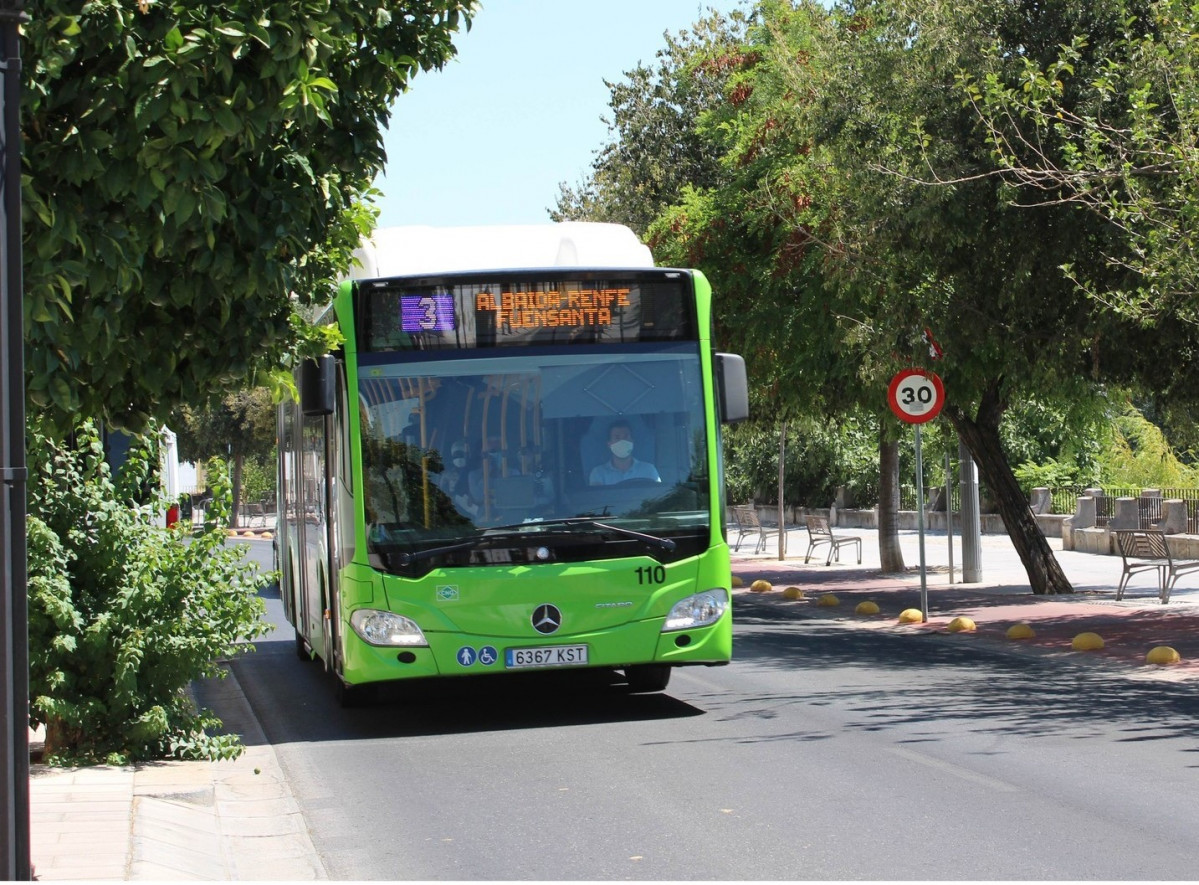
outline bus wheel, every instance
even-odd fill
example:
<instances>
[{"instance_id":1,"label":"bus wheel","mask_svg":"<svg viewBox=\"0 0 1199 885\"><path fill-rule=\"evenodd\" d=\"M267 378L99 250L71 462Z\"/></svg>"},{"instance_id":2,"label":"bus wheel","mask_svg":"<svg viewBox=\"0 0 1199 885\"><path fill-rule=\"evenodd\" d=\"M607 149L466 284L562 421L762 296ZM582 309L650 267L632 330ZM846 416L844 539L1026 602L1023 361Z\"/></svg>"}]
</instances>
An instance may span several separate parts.
<instances>
[{"instance_id":1,"label":"bus wheel","mask_svg":"<svg viewBox=\"0 0 1199 885\"><path fill-rule=\"evenodd\" d=\"M307 642L297 627L295 631L295 651L297 656L301 661L310 662L314 659Z\"/></svg>"},{"instance_id":2,"label":"bus wheel","mask_svg":"<svg viewBox=\"0 0 1199 885\"><path fill-rule=\"evenodd\" d=\"M335 696L340 707L347 709L361 708L370 704L376 699L376 685L358 685L354 686L348 685L338 676L334 673Z\"/></svg>"},{"instance_id":3,"label":"bus wheel","mask_svg":"<svg viewBox=\"0 0 1199 885\"><path fill-rule=\"evenodd\" d=\"M670 680L672 669L669 665L658 665L640 665L628 667L624 670L630 693L646 693L659 692L665 690Z\"/></svg>"}]
</instances>

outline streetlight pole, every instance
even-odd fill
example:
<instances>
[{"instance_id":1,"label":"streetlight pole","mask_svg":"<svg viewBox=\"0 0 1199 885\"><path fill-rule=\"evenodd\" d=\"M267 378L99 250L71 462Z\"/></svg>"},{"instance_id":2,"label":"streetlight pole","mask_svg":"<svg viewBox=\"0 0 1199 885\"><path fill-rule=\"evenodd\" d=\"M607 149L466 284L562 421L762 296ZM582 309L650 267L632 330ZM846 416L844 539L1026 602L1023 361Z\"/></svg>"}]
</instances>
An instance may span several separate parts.
<instances>
[{"instance_id":1,"label":"streetlight pole","mask_svg":"<svg viewBox=\"0 0 1199 885\"><path fill-rule=\"evenodd\" d=\"M21 88L20 25L29 19L24 11L24 0L0 0L0 31L2 87L0 91L0 165L0 404L0 607L0 715L0 789L4 798L0 827L0 871L8 881L30 881L28 698L29 693L26 522L25 395L23 348L23 280L22 276L20 106Z\"/></svg>"}]
</instances>

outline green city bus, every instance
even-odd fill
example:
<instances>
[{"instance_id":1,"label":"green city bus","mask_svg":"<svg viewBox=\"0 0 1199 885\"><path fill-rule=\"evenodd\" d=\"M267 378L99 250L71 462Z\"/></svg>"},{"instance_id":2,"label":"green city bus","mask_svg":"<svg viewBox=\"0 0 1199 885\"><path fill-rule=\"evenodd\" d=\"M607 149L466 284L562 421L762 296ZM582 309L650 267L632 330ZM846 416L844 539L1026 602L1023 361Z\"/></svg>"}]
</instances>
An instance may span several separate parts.
<instances>
[{"instance_id":1,"label":"green city bus","mask_svg":"<svg viewBox=\"0 0 1199 885\"><path fill-rule=\"evenodd\" d=\"M720 424L747 417L746 373L741 357L712 351L711 287L700 271L653 267L642 252L586 247L590 235L612 238L612 225L563 224L515 230L515 245L504 255L415 249L422 261L389 263L416 271L346 281L324 317L345 337L340 351L297 367L298 401L279 412L279 505L275 540L282 603L301 658L322 660L345 704L365 687L396 680L576 668L621 670L631 691L663 691L675 666L726 664L732 647L730 558L725 529ZM386 270L389 256L377 250L361 262L369 271ZM554 240L548 252L517 248L535 234ZM527 268L494 265L531 260L549 262Z\"/></svg>"}]
</instances>

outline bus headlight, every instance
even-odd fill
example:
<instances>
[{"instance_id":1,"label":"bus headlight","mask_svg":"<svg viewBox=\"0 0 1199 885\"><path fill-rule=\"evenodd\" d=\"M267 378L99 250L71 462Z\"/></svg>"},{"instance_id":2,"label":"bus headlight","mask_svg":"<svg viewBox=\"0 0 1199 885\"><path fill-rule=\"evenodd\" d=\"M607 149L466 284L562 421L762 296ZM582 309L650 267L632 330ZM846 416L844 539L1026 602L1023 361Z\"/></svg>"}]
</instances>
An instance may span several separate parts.
<instances>
[{"instance_id":1,"label":"bus headlight","mask_svg":"<svg viewBox=\"0 0 1199 885\"><path fill-rule=\"evenodd\" d=\"M675 604L668 615L661 632L668 632L707 626L719 620L729 605L729 592L722 588L716 588L686 598Z\"/></svg>"},{"instance_id":2,"label":"bus headlight","mask_svg":"<svg viewBox=\"0 0 1199 885\"><path fill-rule=\"evenodd\" d=\"M391 612L367 609L359 609L352 613L350 621L352 627L362 640L371 645L378 646L393 646L411 647L428 645L421 629L410 619Z\"/></svg>"}]
</instances>

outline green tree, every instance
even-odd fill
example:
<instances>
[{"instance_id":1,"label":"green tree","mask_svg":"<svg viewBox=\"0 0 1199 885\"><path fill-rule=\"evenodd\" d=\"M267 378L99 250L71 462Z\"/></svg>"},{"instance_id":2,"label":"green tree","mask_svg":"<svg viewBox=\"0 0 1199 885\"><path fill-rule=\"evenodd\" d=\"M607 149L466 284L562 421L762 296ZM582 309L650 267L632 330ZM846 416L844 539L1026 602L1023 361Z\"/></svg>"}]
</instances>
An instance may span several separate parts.
<instances>
[{"instance_id":1,"label":"green tree","mask_svg":"<svg viewBox=\"0 0 1199 885\"><path fill-rule=\"evenodd\" d=\"M243 477L247 459L274 461L276 453L276 407L270 391L264 387L227 394L218 402L203 408L184 406L179 409L172 423L178 434L180 459L201 462L216 458L226 462L230 465L233 502L230 517L234 525L238 524L243 492Z\"/></svg>"},{"instance_id":2,"label":"green tree","mask_svg":"<svg viewBox=\"0 0 1199 885\"><path fill-rule=\"evenodd\" d=\"M1117 310L1151 323L1172 318L1199 323L1199 305L1193 297L1199 282L1199 33L1193 5L1177 0L1119 5L1129 27L1096 58L1093 37L1081 31L1051 54L1021 59L1018 80L999 79L988 72L963 72L962 79L999 160L995 174L1019 188L1021 203L1064 201L1080 206L1119 227L1132 242L1131 250L1105 257L1134 273L1124 286L1113 287L1110 280L1077 263L1069 265L1069 273L1088 293ZM991 47L992 65L1003 47Z\"/></svg>"},{"instance_id":3,"label":"green tree","mask_svg":"<svg viewBox=\"0 0 1199 885\"><path fill-rule=\"evenodd\" d=\"M813 152L813 135L803 118L808 104L821 94L829 70L817 49L831 37L832 18L820 4L760 3L741 46L710 48L717 55L692 62L729 71L722 102L714 103L695 123L710 152L720 158L721 177L709 186L687 188L650 228L650 244L661 261L704 267L717 289L717 333L724 345L734 341L747 358L757 413L812 425L862 409L875 415L879 451L880 556L885 569L896 572L904 568L898 540L898 429L879 394L878 361L852 315L852 297L848 287L841 293L851 307L839 305L828 285L829 265L838 261L838 249L829 247L831 203L814 198L822 192L828 164Z\"/></svg>"},{"instance_id":4,"label":"green tree","mask_svg":"<svg viewBox=\"0 0 1199 885\"><path fill-rule=\"evenodd\" d=\"M1033 520L1003 448L1000 430L1005 411L1016 401L1091 398L1097 382L1137 382L1154 391L1194 383L1193 334L1180 328L1154 335L1083 295L1059 269L1064 262L1106 270L1118 286L1124 267L1103 260L1132 248L1118 227L1059 202L1043 201L1034 209L1020 205L1020 193L998 178L993 145L960 85L963 70L1015 84L1023 74L1023 59L1051 57L1077 34L1089 34L1092 64L1102 66L1126 37L1127 9L1116 2L1022 4L944 3L939 0L881 0L836 9L836 38L823 46L829 76L807 122L835 171L821 200L836 208L837 244L843 244L849 259L836 265L838 278L851 286L857 324L886 368L888 354L907 360L921 327L934 329L946 356L937 366L948 392L944 413L972 453L1027 570L1034 593L1058 593L1072 590ZM1099 100L1083 93L1079 102Z\"/></svg>"},{"instance_id":5,"label":"green tree","mask_svg":"<svg viewBox=\"0 0 1199 885\"><path fill-rule=\"evenodd\" d=\"M137 432L181 402L203 402L213 391L264 382L309 332L295 314L306 304L325 301L374 215L364 203L385 160L382 137L389 110L417 71L439 67L453 54L452 35L473 14L474 0L340 0L336 3L283 0L166 0L160 2L44 0L24 29L23 172L28 391L32 408L52 418L63 435L79 414Z\"/></svg>"},{"instance_id":6,"label":"green tree","mask_svg":"<svg viewBox=\"0 0 1199 885\"><path fill-rule=\"evenodd\" d=\"M929 328L945 348L937 367L949 394L944 414L973 454L1038 594L1072 590L1030 514L1003 445L1002 425L1013 403L1084 403L1100 395L1103 383L1127 384L1182 401L1194 387L1195 333L1177 322L1149 330L1083 295L1060 268L1063 263L1098 269L1112 289L1124 285L1128 263L1109 259L1134 254L1137 246L1119 226L1060 201L1038 200L1035 209L1021 205L1020 190L1001 177L992 139L969 102L963 71L1017 85L1025 74L1023 59L1050 59L1077 34L1088 34L1093 70L1120 56L1121 41L1149 26L1116 0L1003 5L916 0L881 0L824 8L766 0L757 6L758 25L747 37L758 58L728 78L725 101L704 116L706 143L721 156L724 176L716 187L689 189L651 225L651 245L668 259L710 268L722 298L717 335L729 330L747 353L764 402L836 412L857 403L882 413L886 382L899 367L932 364L923 331ZM1098 86L1077 96L1080 103L1102 101Z\"/></svg>"},{"instance_id":7,"label":"green tree","mask_svg":"<svg viewBox=\"0 0 1199 885\"><path fill-rule=\"evenodd\" d=\"M695 127L702 114L723 99L723 89L731 73L751 60L737 57L740 36L748 23L741 12L735 11L726 17L714 12L696 22L691 29L664 35L667 47L658 51L656 68L641 64L624 74L625 80L605 83L610 93L609 141L595 153L588 178L573 188L562 182L556 207L549 212L553 221L584 220L625 224L641 235L664 208L673 204L687 187L704 187L720 179L719 161Z\"/></svg>"}]
</instances>

